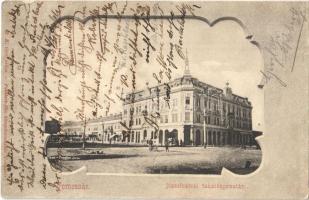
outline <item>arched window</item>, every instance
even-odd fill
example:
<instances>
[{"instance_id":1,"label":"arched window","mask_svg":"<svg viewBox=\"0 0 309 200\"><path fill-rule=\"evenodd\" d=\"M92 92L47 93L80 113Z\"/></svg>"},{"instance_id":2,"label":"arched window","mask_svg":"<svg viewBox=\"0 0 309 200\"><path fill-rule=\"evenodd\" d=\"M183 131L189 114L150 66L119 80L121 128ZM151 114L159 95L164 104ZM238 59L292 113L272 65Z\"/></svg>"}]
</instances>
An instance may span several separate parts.
<instances>
[{"instance_id":1,"label":"arched window","mask_svg":"<svg viewBox=\"0 0 309 200\"><path fill-rule=\"evenodd\" d=\"M132 142L134 142L134 131L132 131L131 143Z\"/></svg>"},{"instance_id":2,"label":"arched window","mask_svg":"<svg viewBox=\"0 0 309 200\"><path fill-rule=\"evenodd\" d=\"M199 96L196 96L196 106L199 107L200 105L200 100Z\"/></svg>"},{"instance_id":3,"label":"arched window","mask_svg":"<svg viewBox=\"0 0 309 200\"><path fill-rule=\"evenodd\" d=\"M144 129L143 139L146 139L147 135L147 131L145 130Z\"/></svg>"}]
</instances>

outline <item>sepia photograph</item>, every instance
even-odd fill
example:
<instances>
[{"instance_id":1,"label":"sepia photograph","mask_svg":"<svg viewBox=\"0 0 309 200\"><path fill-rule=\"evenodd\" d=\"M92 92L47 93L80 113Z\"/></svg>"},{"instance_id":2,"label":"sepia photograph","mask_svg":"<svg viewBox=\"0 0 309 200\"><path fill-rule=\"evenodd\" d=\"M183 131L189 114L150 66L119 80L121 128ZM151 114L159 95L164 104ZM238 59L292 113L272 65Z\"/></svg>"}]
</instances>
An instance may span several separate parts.
<instances>
[{"instance_id":1,"label":"sepia photograph","mask_svg":"<svg viewBox=\"0 0 309 200\"><path fill-rule=\"evenodd\" d=\"M173 22L169 19L153 19L149 15L149 28L141 28L142 37L136 40L136 47L134 41L124 38L118 41L120 46L127 50L134 49L138 52L146 52L146 57L137 53L132 65L126 64L124 60L132 60L134 54L127 54L115 48L106 52L106 64L91 59L95 52L99 52L101 47L95 40L87 46L86 42L81 46L85 35L99 35L99 23L110 27L109 32L117 32L116 19L102 19L96 16L82 23L75 19L64 19L54 26L55 37L64 34L61 40L64 44L56 54L47 58L47 78L48 87L60 95L46 102L50 105L58 105L64 108L61 120L57 120L52 114L47 115L46 125L48 137L46 147L47 158L55 169L70 172L86 166L88 172L105 173L187 174L220 174L223 166L236 174L248 174L256 170L261 163L262 153L260 146L255 138L263 134L263 93L258 86L260 80L258 76L262 67L262 59L258 47L250 42L237 20L222 20L211 26L201 20L193 18L182 24L181 18ZM70 50L66 42L69 33L62 33L69 25L77 28L70 34L74 34L76 58L87 64L86 74L77 66L59 62L59 57L70 57ZM136 25L134 19L124 18L117 24L132 32ZM171 29L170 25L183 27L184 32ZM97 80L97 73L101 69L105 77ZM147 56L149 52L160 52L157 56ZM108 41L115 39L113 34L103 40ZM61 78L53 75L61 69ZM55 85L56 79L62 82ZM81 51L85 58L79 57ZM144 31L150 35L145 37ZM167 33L167 37L159 34Z\"/></svg>"},{"instance_id":2,"label":"sepia photograph","mask_svg":"<svg viewBox=\"0 0 309 200\"><path fill-rule=\"evenodd\" d=\"M308 2L238 1L30 1L2 1L1 45L2 65L1 174L1 194L2 198L109 199L306 199L308 195L308 163L308 61Z\"/></svg>"}]
</instances>

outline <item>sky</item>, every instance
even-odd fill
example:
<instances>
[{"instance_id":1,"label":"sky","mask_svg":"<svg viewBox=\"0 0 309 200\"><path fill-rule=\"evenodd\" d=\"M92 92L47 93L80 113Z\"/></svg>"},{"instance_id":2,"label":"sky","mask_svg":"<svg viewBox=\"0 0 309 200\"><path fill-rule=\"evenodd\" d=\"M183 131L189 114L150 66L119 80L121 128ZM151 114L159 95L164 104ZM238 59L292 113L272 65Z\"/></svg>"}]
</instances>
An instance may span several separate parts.
<instances>
[{"instance_id":1,"label":"sky","mask_svg":"<svg viewBox=\"0 0 309 200\"><path fill-rule=\"evenodd\" d=\"M186 24L189 27L190 33L186 32L188 34L192 33L195 37L186 37L189 61L190 71L192 75L202 81L213 85L220 88L224 88L227 81L228 82L234 93L241 96L246 97L252 102L253 108L252 112L253 122L253 128L256 130L263 130L264 118L264 92L256 86L260 83L260 72L263 68L263 59L260 50L246 39L247 35L244 33L243 28L233 21L222 21L212 27L207 26L202 22L194 21L194 22Z\"/></svg>"},{"instance_id":2,"label":"sky","mask_svg":"<svg viewBox=\"0 0 309 200\"><path fill-rule=\"evenodd\" d=\"M220 88L224 88L227 81L234 93L241 96L246 97L252 102L253 109L252 113L253 121L253 129L263 131L264 121L264 97L263 90L258 89L257 85L260 83L260 72L263 68L263 59L259 49L248 41L243 28L233 21L223 21L218 23L212 27L201 21L193 20L186 20L184 32L183 47L182 51L187 53L191 75L199 80ZM70 74L68 68L64 66L59 66L68 77L63 82L70 90L63 92L63 104L71 111L63 113L66 120L74 120L74 116L73 112L81 104L76 98L79 93L80 88L81 72L74 75ZM144 89L147 81L151 87L156 85L156 81L153 77L153 73L157 73L162 68L158 63L155 56L152 56L154 51L150 51L151 54L149 63L145 62L145 57L137 59L138 64L136 68L136 90ZM130 74L129 68L131 63L127 55L117 59L116 66L119 67L112 86L115 93L108 95L116 99L116 93L120 94L120 88L124 86L118 81L121 75ZM107 93L112 74L115 52L111 52L106 55L107 61L102 67L102 82L100 88L101 92ZM85 62L92 67L86 78L91 86L95 87L94 80L95 75L94 71L98 64L94 53L85 57ZM158 54L160 41L164 44L163 55L168 54L169 50L168 36L166 33L162 40L158 34L153 34L150 37L156 48L155 54ZM174 52L174 60L178 69L172 69L172 79L182 76L185 68L185 62ZM115 38L117 28L111 19L108 31L110 41ZM111 104L110 113L116 113L122 111L121 101L117 101ZM125 25L127 24L129 28L134 28L134 23L123 21L122 30L126 30ZM124 34L120 37L120 44L125 46L128 36ZM145 53L144 43L141 38L137 41L141 51ZM57 90L56 81L48 78L52 90ZM102 94L99 99L103 106L108 102ZM75 40L79 41L80 37L79 30L75 30ZM63 51L67 51L68 41L63 41ZM177 43L179 39L175 31L173 42ZM93 47L98 50L98 44ZM167 27L167 20L163 25ZM160 23L160 21L155 21L154 24ZM155 30L160 31L157 25ZM132 81L129 75L128 82ZM98 115L104 115L103 111ZM91 23L85 25L90 27ZM130 92L130 89L123 92ZM126 63L122 68L122 63ZM163 81L167 81L166 76ZM52 100L55 104L57 102Z\"/></svg>"}]
</instances>

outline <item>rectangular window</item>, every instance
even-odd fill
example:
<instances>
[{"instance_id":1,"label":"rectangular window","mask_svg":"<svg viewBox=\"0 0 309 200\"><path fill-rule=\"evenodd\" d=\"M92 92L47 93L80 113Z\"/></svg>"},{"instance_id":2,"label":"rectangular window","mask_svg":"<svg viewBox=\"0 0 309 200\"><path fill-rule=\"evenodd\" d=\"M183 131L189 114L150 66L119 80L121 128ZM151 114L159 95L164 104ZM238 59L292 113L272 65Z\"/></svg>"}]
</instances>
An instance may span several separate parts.
<instances>
[{"instance_id":1,"label":"rectangular window","mask_svg":"<svg viewBox=\"0 0 309 200\"><path fill-rule=\"evenodd\" d=\"M199 107L200 105L200 99L197 95L196 100L196 106Z\"/></svg>"},{"instance_id":2,"label":"rectangular window","mask_svg":"<svg viewBox=\"0 0 309 200\"><path fill-rule=\"evenodd\" d=\"M168 115L166 115L165 118L165 123L168 123Z\"/></svg>"},{"instance_id":3,"label":"rectangular window","mask_svg":"<svg viewBox=\"0 0 309 200\"><path fill-rule=\"evenodd\" d=\"M186 102L185 100L186 105L190 105L190 97L186 97Z\"/></svg>"}]
</instances>

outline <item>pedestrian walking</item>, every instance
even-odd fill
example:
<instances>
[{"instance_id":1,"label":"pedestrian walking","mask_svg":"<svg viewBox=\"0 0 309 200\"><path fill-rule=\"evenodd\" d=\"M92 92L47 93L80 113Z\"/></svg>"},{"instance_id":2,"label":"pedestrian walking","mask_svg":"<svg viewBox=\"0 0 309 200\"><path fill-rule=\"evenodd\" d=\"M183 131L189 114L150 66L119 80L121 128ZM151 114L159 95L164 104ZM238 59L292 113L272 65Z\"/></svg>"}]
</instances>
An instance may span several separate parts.
<instances>
[{"instance_id":1,"label":"pedestrian walking","mask_svg":"<svg viewBox=\"0 0 309 200\"><path fill-rule=\"evenodd\" d=\"M152 151L153 147L153 143L152 140L149 140L149 144L148 142L149 147L149 151Z\"/></svg>"},{"instance_id":2,"label":"pedestrian walking","mask_svg":"<svg viewBox=\"0 0 309 200\"><path fill-rule=\"evenodd\" d=\"M169 152L169 143L170 142L166 141L165 146L166 152Z\"/></svg>"}]
</instances>

